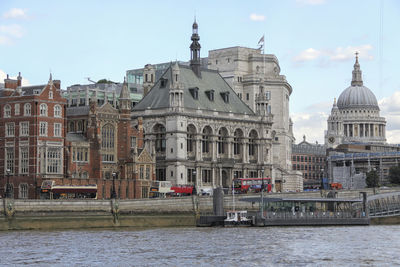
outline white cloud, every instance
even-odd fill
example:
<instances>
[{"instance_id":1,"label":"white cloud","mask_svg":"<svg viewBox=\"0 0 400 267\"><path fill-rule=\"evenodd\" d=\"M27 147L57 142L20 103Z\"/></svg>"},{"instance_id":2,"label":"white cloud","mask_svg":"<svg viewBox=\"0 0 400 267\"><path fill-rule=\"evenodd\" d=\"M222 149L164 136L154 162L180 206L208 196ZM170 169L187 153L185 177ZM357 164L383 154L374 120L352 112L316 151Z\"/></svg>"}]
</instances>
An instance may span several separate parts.
<instances>
[{"instance_id":1,"label":"white cloud","mask_svg":"<svg viewBox=\"0 0 400 267\"><path fill-rule=\"evenodd\" d=\"M373 57L370 52L373 48L373 46L369 44L364 45L356 46L339 47L332 49L319 49L309 48L300 52L297 56L293 57L293 62L299 63L309 61L319 60L318 66L329 66L329 62L346 61L350 60L354 60L355 56L355 52L359 52L359 58L367 59L372 61Z\"/></svg>"},{"instance_id":2,"label":"white cloud","mask_svg":"<svg viewBox=\"0 0 400 267\"><path fill-rule=\"evenodd\" d=\"M309 48L303 51L293 59L295 60L293 61L298 62L303 62L313 60L319 57L322 53L322 52L312 48Z\"/></svg>"},{"instance_id":3,"label":"white cloud","mask_svg":"<svg viewBox=\"0 0 400 267\"><path fill-rule=\"evenodd\" d=\"M20 25L14 24L10 25L0 25L0 44L8 44L8 45L13 43L13 39L23 37L24 33L23 29Z\"/></svg>"},{"instance_id":4,"label":"white cloud","mask_svg":"<svg viewBox=\"0 0 400 267\"><path fill-rule=\"evenodd\" d=\"M0 83L3 83L5 78L7 77L7 75L4 71L0 69ZM29 80L28 80L23 77L22 78L22 86L29 86L30 84ZM18 77L16 76L10 76L11 79L15 79Z\"/></svg>"},{"instance_id":5,"label":"white cloud","mask_svg":"<svg viewBox=\"0 0 400 267\"><path fill-rule=\"evenodd\" d=\"M265 16L263 15L261 15L253 13L253 14L250 15L250 19L253 21L263 21L265 20Z\"/></svg>"},{"instance_id":6,"label":"white cloud","mask_svg":"<svg viewBox=\"0 0 400 267\"><path fill-rule=\"evenodd\" d=\"M292 114L291 116L294 126L294 135L296 139L296 143L302 142L304 134L306 136L306 140L311 143L317 142L323 145L324 141L324 132L326 129L326 123L328 114L322 111L315 111L313 112L305 113L300 113Z\"/></svg>"},{"instance_id":7,"label":"white cloud","mask_svg":"<svg viewBox=\"0 0 400 267\"><path fill-rule=\"evenodd\" d=\"M13 37L20 38L23 36L23 30L21 26L16 24L12 24L14 25L0 25L0 33L6 34Z\"/></svg>"},{"instance_id":8,"label":"white cloud","mask_svg":"<svg viewBox=\"0 0 400 267\"><path fill-rule=\"evenodd\" d=\"M24 19L28 18L26 12L28 10L24 9L17 8L13 8L7 11L8 12L3 13L3 18L8 19Z\"/></svg>"},{"instance_id":9,"label":"white cloud","mask_svg":"<svg viewBox=\"0 0 400 267\"><path fill-rule=\"evenodd\" d=\"M327 1L325 0L296 0L297 3L308 5L318 5L323 4Z\"/></svg>"},{"instance_id":10,"label":"white cloud","mask_svg":"<svg viewBox=\"0 0 400 267\"><path fill-rule=\"evenodd\" d=\"M0 45L7 45L12 44L12 41L9 37L0 35Z\"/></svg>"},{"instance_id":11,"label":"white cloud","mask_svg":"<svg viewBox=\"0 0 400 267\"><path fill-rule=\"evenodd\" d=\"M330 59L332 60L339 61L345 61L349 60L354 59L355 56L355 52L359 52L359 57L362 58L370 60L374 59L372 58L374 57L368 53L373 49L372 45L368 44L365 45L357 46L338 47L332 52L331 53Z\"/></svg>"}]
</instances>

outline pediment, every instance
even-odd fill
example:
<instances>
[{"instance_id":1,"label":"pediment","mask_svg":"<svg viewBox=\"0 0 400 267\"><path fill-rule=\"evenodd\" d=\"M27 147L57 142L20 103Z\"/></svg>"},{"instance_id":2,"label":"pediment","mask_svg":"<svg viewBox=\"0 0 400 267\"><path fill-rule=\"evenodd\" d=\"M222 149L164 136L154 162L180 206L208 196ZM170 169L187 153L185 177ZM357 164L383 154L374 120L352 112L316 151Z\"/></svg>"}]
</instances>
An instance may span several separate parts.
<instances>
[{"instance_id":1,"label":"pediment","mask_svg":"<svg viewBox=\"0 0 400 267\"><path fill-rule=\"evenodd\" d=\"M138 157L137 162L142 163L148 163L153 162L153 160L151 156L146 149L143 149L139 156Z\"/></svg>"},{"instance_id":2,"label":"pediment","mask_svg":"<svg viewBox=\"0 0 400 267\"><path fill-rule=\"evenodd\" d=\"M102 106L97 109L97 113L105 113L118 114L118 110L113 107L110 103L106 102L106 103L102 105Z\"/></svg>"}]
</instances>

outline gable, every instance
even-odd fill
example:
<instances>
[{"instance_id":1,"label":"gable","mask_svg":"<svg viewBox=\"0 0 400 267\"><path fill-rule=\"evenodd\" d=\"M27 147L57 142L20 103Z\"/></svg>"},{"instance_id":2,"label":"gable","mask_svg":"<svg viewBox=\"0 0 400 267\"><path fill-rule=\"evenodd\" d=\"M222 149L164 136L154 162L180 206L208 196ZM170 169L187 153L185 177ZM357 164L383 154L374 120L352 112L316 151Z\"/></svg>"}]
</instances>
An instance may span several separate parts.
<instances>
[{"instance_id":1,"label":"gable","mask_svg":"<svg viewBox=\"0 0 400 267\"><path fill-rule=\"evenodd\" d=\"M151 156L146 149L143 149L139 156L138 157L137 162L140 163L152 163L153 161L152 157Z\"/></svg>"}]
</instances>

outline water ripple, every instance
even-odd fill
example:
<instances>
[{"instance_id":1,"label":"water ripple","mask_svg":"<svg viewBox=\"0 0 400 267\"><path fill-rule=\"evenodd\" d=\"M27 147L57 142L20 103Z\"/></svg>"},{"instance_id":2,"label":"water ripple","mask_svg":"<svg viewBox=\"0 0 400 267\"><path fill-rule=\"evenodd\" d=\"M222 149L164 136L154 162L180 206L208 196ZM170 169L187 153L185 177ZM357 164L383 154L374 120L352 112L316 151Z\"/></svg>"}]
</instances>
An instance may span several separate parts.
<instances>
[{"instance_id":1,"label":"water ripple","mask_svg":"<svg viewBox=\"0 0 400 267\"><path fill-rule=\"evenodd\" d=\"M392 226L344 227L283 227L261 228L170 228L139 230L132 229L116 230L82 230L60 231L30 231L0 232L0 265L65 266L158 266L162 265L169 266L331 266L399 266L400 262L398 255L400 248L400 225Z\"/></svg>"}]
</instances>

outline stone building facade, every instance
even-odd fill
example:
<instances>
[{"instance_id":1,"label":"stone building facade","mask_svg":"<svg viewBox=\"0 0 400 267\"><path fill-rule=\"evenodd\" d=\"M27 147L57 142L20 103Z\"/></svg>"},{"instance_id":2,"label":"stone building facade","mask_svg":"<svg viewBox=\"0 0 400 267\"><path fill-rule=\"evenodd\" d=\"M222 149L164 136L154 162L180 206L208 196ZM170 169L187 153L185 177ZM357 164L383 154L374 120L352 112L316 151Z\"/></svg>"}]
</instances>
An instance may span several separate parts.
<instances>
[{"instance_id":1,"label":"stone building facade","mask_svg":"<svg viewBox=\"0 0 400 267\"><path fill-rule=\"evenodd\" d=\"M268 101L264 94L255 100L257 108L254 112L235 92L216 70L201 68L199 36L197 23L193 23L190 66L186 66L175 63L171 65L157 81L145 97L133 108L132 117L142 116L145 135L146 145L156 156L157 167L156 174L156 180L169 180L176 184L194 184L197 188L230 187L233 179L243 177L271 177L271 183L276 186L273 190L282 190L281 181L283 175L279 175L279 187L276 183L275 178L281 169L273 167L273 142L277 134L272 130L273 116L268 109ZM260 94L265 89L261 85Z\"/></svg>"},{"instance_id":2,"label":"stone building facade","mask_svg":"<svg viewBox=\"0 0 400 267\"><path fill-rule=\"evenodd\" d=\"M280 69L279 62L276 56L271 54L264 54L261 49L257 49L242 47L232 47L222 49L210 50L208 57L208 68L218 70L221 75L228 83L240 98L255 112L259 110L258 102L263 101L266 106L267 113L273 114L272 137L273 163L277 171L278 169L277 177L289 174L292 166L291 161L291 151L294 140L291 120L289 116L289 102L292 91L292 87L287 81L285 76L280 74Z\"/></svg>"},{"instance_id":3,"label":"stone building facade","mask_svg":"<svg viewBox=\"0 0 400 267\"><path fill-rule=\"evenodd\" d=\"M325 143L328 148L334 148L338 145L348 143L365 143L384 144L386 141L386 119L380 116L380 110L375 96L372 91L363 85L362 74L358 60L358 55L356 55L356 60L352 74L352 79L351 86L344 90L339 97L337 104L335 99L328 121L327 119L328 128L325 134Z\"/></svg>"},{"instance_id":4,"label":"stone building facade","mask_svg":"<svg viewBox=\"0 0 400 267\"><path fill-rule=\"evenodd\" d=\"M327 173L330 183L341 183L344 188L351 189L360 189L366 186L365 180L367 171L375 170L378 172L381 184L387 183L388 172L390 167L398 165L399 157L399 148L395 145L390 145L386 143L386 122L385 118L380 116L380 111L377 100L373 92L363 85L362 75L357 52L352 77L351 86L344 90L339 97L337 103L335 99L329 118L327 122L328 129L325 133L325 143L328 149L327 158Z\"/></svg>"},{"instance_id":5,"label":"stone building facade","mask_svg":"<svg viewBox=\"0 0 400 267\"><path fill-rule=\"evenodd\" d=\"M0 92L0 171L2 178L0 182L0 187L4 193L7 175L10 182L12 196L16 198L38 198L41 182L46 179L63 178L66 166L64 154L65 140L65 114L66 100L61 96L60 80L52 80L51 74L47 84L34 86L21 86L22 78L20 74L15 81L7 76L4 82L4 87Z\"/></svg>"}]
</instances>

